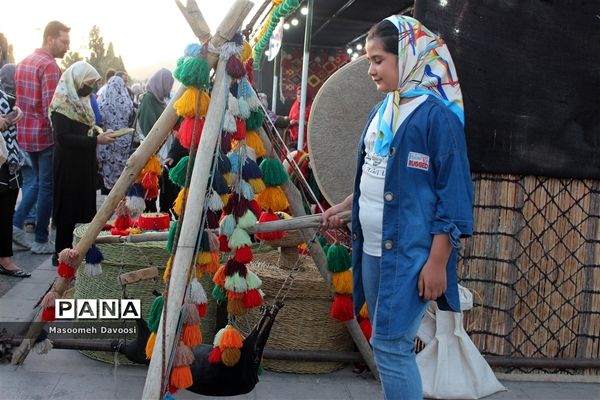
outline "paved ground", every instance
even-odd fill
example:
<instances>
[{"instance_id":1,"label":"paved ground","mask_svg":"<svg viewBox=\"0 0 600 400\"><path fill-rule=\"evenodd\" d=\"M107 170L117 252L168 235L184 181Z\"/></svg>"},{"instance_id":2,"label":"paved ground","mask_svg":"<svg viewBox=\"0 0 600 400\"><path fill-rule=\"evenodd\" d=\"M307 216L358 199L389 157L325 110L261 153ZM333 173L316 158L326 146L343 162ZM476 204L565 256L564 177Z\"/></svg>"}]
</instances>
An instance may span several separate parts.
<instances>
[{"instance_id":1,"label":"paved ground","mask_svg":"<svg viewBox=\"0 0 600 400\"><path fill-rule=\"evenodd\" d=\"M30 354L23 366L17 367L7 364L0 365L0 400L23 399L92 399L96 400L107 399L123 400L141 398L147 368L140 366L114 366L92 360L73 350L53 350L47 355ZM382 395L378 383L371 378L369 374L355 375L349 367L338 372L322 375L302 375L265 372L255 390L248 395L236 397L243 399L292 399L305 400L322 399L326 400L343 399L381 399ZM44 261L34 270L31 278L21 280L0 276L2 287L12 286L0 299L0 324L12 321L26 321L34 303L46 289L55 276L55 269L47 256ZM600 400L600 384L502 381L509 391L490 396L491 400L524 399ZM183 391L175 395L177 399L206 398L192 393ZM30 259L23 254L25 260Z\"/></svg>"}]
</instances>

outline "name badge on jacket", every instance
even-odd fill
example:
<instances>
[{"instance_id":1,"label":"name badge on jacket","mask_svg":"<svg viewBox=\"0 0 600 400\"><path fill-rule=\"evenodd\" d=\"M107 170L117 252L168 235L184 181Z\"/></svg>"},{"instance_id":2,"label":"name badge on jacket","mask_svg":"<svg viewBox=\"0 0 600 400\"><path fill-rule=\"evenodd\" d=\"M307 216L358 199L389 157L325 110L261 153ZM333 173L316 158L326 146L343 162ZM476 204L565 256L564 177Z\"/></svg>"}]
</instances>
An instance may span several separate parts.
<instances>
[{"instance_id":1,"label":"name badge on jacket","mask_svg":"<svg viewBox=\"0 0 600 400\"><path fill-rule=\"evenodd\" d=\"M430 157L427 155L415 152L409 152L407 166L410 168L421 169L419 170L428 171L429 169L429 163Z\"/></svg>"}]
</instances>

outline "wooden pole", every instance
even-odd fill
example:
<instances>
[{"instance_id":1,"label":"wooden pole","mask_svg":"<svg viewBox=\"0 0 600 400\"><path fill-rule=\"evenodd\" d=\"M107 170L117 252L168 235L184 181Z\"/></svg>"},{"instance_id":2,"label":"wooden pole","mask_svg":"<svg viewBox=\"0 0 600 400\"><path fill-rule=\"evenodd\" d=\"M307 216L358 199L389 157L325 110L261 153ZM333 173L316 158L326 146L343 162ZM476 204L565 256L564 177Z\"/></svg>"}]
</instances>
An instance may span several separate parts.
<instances>
[{"instance_id":1,"label":"wooden pole","mask_svg":"<svg viewBox=\"0 0 600 400\"><path fill-rule=\"evenodd\" d=\"M142 399L160 399L163 376L163 356L166 364L170 359L173 347L182 305L188 281L190 265L196 251L196 243L201 221L212 161L218 138L221 133L221 125L227 102L230 83L230 78L225 71L226 62L221 59L217 66L211 98L195 160L188 197L195 200L188 203L183 221L173 264L166 302L166 312L161 317L153 353L145 383ZM221 24L215 36L211 41L214 48L220 47L227 38L231 39L239 29L243 20L252 8L252 3L247 0L237 0ZM167 329L162 329L165 324ZM165 334L163 340L163 330Z\"/></svg>"},{"instance_id":2,"label":"wooden pole","mask_svg":"<svg viewBox=\"0 0 600 400\"><path fill-rule=\"evenodd\" d=\"M358 349L376 379L379 380L379 373L374 358L373 352L367 340L363 334L355 317L351 320L344 323ZM318 270L329 287L331 287L331 275L327 268L327 261L326 256L321 246L314 239L316 231L311 228L304 228L299 230L307 244L308 248ZM299 190L289 181L282 185L282 189L286 195L290 204L290 209L295 217L300 217L306 215ZM268 155L273 153L272 145L264 129L261 127L257 131L265 146ZM350 218L349 214L345 214L344 218Z\"/></svg>"},{"instance_id":3,"label":"wooden pole","mask_svg":"<svg viewBox=\"0 0 600 400\"><path fill-rule=\"evenodd\" d=\"M185 7L179 0L175 0L176 3L181 12L190 26L192 30L201 43L204 43L211 39L210 29L203 16L195 0L188 0Z\"/></svg>"}]
</instances>

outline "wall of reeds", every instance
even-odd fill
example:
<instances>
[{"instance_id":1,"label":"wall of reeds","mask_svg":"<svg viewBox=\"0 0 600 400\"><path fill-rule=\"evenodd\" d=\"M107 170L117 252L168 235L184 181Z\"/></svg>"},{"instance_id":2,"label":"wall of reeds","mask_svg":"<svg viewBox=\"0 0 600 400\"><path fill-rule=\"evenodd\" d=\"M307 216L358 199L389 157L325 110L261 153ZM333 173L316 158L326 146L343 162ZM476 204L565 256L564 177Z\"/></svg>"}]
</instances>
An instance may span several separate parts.
<instances>
[{"instance_id":1,"label":"wall of reeds","mask_svg":"<svg viewBox=\"0 0 600 400\"><path fill-rule=\"evenodd\" d=\"M473 174L475 233L466 243L458 269L463 285L474 291L476 308L465 313L465 326L482 354L522 357L600 358L600 181L508 175Z\"/></svg>"}]
</instances>

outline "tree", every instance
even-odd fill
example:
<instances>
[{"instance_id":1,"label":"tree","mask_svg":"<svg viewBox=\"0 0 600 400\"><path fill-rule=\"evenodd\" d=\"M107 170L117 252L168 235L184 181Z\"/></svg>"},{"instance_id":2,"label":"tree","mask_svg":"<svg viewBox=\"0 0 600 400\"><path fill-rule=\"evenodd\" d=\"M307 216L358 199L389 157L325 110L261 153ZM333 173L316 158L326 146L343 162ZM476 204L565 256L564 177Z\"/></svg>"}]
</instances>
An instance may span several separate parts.
<instances>
[{"instance_id":1,"label":"tree","mask_svg":"<svg viewBox=\"0 0 600 400\"><path fill-rule=\"evenodd\" d=\"M82 62L83 58L79 53L79 52L74 51L76 52L69 51L63 58L61 63L62 65L63 70L66 69L76 62L81 60Z\"/></svg>"},{"instance_id":2,"label":"tree","mask_svg":"<svg viewBox=\"0 0 600 400\"><path fill-rule=\"evenodd\" d=\"M13 52L13 45L9 44L7 39L4 34L0 33L0 67L7 63L15 63Z\"/></svg>"},{"instance_id":3,"label":"tree","mask_svg":"<svg viewBox=\"0 0 600 400\"><path fill-rule=\"evenodd\" d=\"M100 30L98 26L94 25L91 30L89 36L88 44L90 52L90 55L87 60L88 63L95 67L98 72L103 76L105 71L103 63L105 58L105 50L103 38L100 33Z\"/></svg>"}]
</instances>

